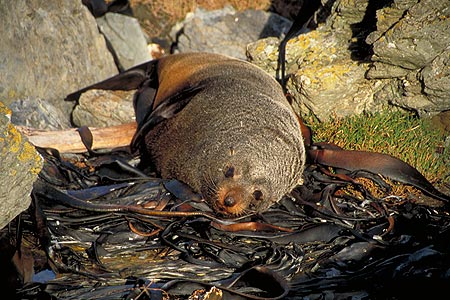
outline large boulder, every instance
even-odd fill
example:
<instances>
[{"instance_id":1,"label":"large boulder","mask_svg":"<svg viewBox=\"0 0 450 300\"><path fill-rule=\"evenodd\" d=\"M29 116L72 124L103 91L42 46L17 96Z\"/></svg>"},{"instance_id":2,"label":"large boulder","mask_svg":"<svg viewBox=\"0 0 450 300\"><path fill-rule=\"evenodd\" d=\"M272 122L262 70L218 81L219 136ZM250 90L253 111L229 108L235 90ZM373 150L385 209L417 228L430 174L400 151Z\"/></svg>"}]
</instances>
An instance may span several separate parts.
<instances>
[{"instance_id":1,"label":"large boulder","mask_svg":"<svg viewBox=\"0 0 450 300\"><path fill-rule=\"evenodd\" d=\"M370 79L385 79L383 83L384 87L383 92L375 96L383 100L386 96L392 97L391 101L395 104L408 109L412 109L422 113L433 113L450 109L450 2L437 0L397 0L390 6L377 11L377 29L368 36L367 41L372 44L374 53L372 57L373 63L366 76Z\"/></svg>"},{"instance_id":2,"label":"large boulder","mask_svg":"<svg viewBox=\"0 0 450 300\"><path fill-rule=\"evenodd\" d=\"M64 112L70 112L71 104L65 104L63 100L66 95L83 87L116 74L117 70L112 56L108 50L104 38L99 32L95 19L81 1L38 0L34 1L19 0L15 1L0 1L0 32L2 32L2 41L0 47L0 97L7 106L17 99L36 98L43 99L63 109Z\"/></svg>"}]
</instances>

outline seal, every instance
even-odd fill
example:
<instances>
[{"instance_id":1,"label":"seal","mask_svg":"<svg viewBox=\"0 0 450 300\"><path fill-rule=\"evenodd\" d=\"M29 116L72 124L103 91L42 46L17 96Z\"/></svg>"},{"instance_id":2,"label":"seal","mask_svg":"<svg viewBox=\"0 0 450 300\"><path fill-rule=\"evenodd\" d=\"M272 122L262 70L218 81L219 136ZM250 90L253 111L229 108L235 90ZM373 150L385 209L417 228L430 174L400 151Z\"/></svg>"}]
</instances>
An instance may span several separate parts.
<instances>
[{"instance_id":1,"label":"seal","mask_svg":"<svg viewBox=\"0 0 450 300\"><path fill-rule=\"evenodd\" d=\"M133 149L140 150L143 159L151 159L159 174L164 178L175 178L187 184L200 193L215 211L226 216L235 216L264 211L301 182L305 159L305 152L299 121L291 108L280 86L273 77L250 63L221 55L201 53L169 55L160 59L157 65L158 88L152 104L148 107L147 97L135 97L135 105L138 128L131 145Z\"/></svg>"},{"instance_id":2,"label":"seal","mask_svg":"<svg viewBox=\"0 0 450 300\"><path fill-rule=\"evenodd\" d=\"M224 216L237 216L264 211L301 183L305 160L305 150L299 121L286 98L281 87L275 79L263 70L247 62L222 55L209 53L185 53L171 55L142 64L104 81L85 88L68 96L65 100L75 100L86 90L95 89L128 90L138 88L134 100L137 128L131 144L132 151L141 153L141 161L149 162L163 178L180 180L202 195L214 211Z\"/></svg>"}]
</instances>

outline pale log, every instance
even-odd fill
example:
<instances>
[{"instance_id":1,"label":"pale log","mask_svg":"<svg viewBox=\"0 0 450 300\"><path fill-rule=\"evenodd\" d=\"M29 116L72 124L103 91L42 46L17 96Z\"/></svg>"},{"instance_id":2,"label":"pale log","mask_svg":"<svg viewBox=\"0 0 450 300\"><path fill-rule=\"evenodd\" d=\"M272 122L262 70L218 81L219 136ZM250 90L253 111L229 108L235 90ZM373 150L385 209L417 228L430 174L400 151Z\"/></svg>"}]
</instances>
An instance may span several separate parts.
<instances>
[{"instance_id":1,"label":"pale log","mask_svg":"<svg viewBox=\"0 0 450 300\"><path fill-rule=\"evenodd\" d=\"M63 153L81 153L87 151L81 140L80 136L76 128L69 129L65 130L51 131L40 130L21 126L16 126L19 131L28 138L29 142L36 146L44 148L54 148ZM93 136L93 145L92 149L107 149L127 146L129 145L136 130L136 122L129 123L115 126L100 128L89 127Z\"/></svg>"}]
</instances>

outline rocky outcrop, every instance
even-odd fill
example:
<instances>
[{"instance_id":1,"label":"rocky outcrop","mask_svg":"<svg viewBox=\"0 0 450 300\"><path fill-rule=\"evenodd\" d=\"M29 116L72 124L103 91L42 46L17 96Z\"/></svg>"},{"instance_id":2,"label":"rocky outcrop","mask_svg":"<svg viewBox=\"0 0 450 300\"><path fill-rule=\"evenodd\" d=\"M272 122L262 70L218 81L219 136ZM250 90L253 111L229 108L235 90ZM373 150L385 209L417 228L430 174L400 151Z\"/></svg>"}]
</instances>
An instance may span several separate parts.
<instances>
[{"instance_id":1,"label":"rocky outcrop","mask_svg":"<svg viewBox=\"0 0 450 300\"><path fill-rule=\"evenodd\" d=\"M450 52L450 7L449 3L436 0L419 1L413 0L380 1L376 7L367 0L353 0L351 1L336 1L331 8L331 13L324 23L320 23L317 29L303 34L291 40L287 45L287 61L288 73L291 77L288 83L288 88L295 98L294 107L298 113L311 112L324 121L332 114L343 116L395 106L425 114L431 114L450 109L450 71L449 66ZM274 74L277 67L278 39L265 39L248 45L248 54L251 61Z\"/></svg>"},{"instance_id":2,"label":"rocky outcrop","mask_svg":"<svg viewBox=\"0 0 450 300\"><path fill-rule=\"evenodd\" d=\"M0 102L0 196L0 229L1 229L29 206L31 199L30 195L33 183L41 169L43 164L43 160L34 147L21 135L10 121L12 112L4 104Z\"/></svg>"},{"instance_id":3,"label":"rocky outcrop","mask_svg":"<svg viewBox=\"0 0 450 300\"><path fill-rule=\"evenodd\" d=\"M68 112L73 103L64 103L63 99L67 94L92 83L104 79L117 73L113 57L107 49L104 38L99 32L94 18L85 6L79 1L38 0L34 1L20 0L16 1L0 1L0 32L2 32L2 43L0 49L0 98L8 105L16 100L36 97L48 101L58 107L62 107L64 112Z\"/></svg>"},{"instance_id":4,"label":"rocky outcrop","mask_svg":"<svg viewBox=\"0 0 450 300\"><path fill-rule=\"evenodd\" d=\"M368 36L367 41L373 45L373 65L368 69L367 79L389 79L383 81L383 93L374 96L387 101L386 96L390 96L392 103L408 109L414 109L421 113L430 113L450 109L450 5L449 1L427 0L423 1L397 0L390 6L377 11L377 30Z\"/></svg>"}]
</instances>

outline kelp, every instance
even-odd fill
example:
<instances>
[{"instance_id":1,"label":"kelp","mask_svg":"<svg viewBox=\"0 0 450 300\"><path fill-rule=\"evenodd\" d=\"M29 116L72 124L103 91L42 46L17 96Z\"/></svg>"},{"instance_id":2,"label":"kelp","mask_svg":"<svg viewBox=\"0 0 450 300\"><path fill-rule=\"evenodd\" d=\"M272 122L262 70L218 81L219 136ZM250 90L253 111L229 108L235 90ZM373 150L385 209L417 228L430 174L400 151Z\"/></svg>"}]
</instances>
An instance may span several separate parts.
<instances>
[{"instance_id":1,"label":"kelp","mask_svg":"<svg viewBox=\"0 0 450 300\"><path fill-rule=\"evenodd\" d=\"M164 180L137 169L136 160L124 151L107 151L103 153L63 156L56 152L41 149L46 163L32 194L34 204L22 218L24 244L32 250L35 263L34 281L25 284L16 293L18 299L160 299L187 299L196 295L205 299L271 299L321 299L325 297L400 298L405 288L432 293L445 288L450 272L449 214L445 207L417 192L395 196L391 186L377 175L366 172L349 173L313 165L306 167L303 183L264 213L228 219L215 215L202 199L183 184L174 180ZM56 275L52 279L40 280L42 272L50 270Z\"/></svg>"}]
</instances>

